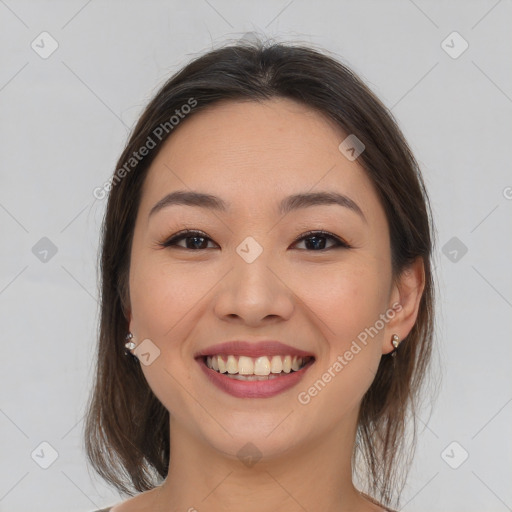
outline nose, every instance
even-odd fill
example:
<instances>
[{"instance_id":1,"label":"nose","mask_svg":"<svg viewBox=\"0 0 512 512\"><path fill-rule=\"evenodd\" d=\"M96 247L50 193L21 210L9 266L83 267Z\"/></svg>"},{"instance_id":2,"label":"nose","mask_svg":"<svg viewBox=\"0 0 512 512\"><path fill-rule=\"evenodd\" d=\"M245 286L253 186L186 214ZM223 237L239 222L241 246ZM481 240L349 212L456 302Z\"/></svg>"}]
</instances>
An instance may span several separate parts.
<instances>
[{"instance_id":1,"label":"nose","mask_svg":"<svg viewBox=\"0 0 512 512\"><path fill-rule=\"evenodd\" d=\"M294 296L292 290L287 286L285 273L279 271L279 265L269 257L270 251L264 251L256 260L249 263L236 253L233 258L233 266L231 271L227 273L219 285L215 300L214 312L219 319L254 327L283 321L290 318L294 309Z\"/></svg>"}]
</instances>

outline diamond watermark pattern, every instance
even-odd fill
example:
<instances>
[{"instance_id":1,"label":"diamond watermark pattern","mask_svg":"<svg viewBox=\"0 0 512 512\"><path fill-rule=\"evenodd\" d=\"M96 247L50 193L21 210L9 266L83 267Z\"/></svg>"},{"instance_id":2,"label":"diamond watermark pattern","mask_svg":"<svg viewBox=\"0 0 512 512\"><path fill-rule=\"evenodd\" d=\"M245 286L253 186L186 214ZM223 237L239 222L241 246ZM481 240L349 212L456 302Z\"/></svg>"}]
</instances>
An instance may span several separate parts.
<instances>
[{"instance_id":1,"label":"diamond watermark pattern","mask_svg":"<svg viewBox=\"0 0 512 512\"><path fill-rule=\"evenodd\" d=\"M365 149L365 146L361 140L355 135L351 134L341 142L338 148L343 155L350 161L356 160Z\"/></svg>"},{"instance_id":2,"label":"diamond watermark pattern","mask_svg":"<svg viewBox=\"0 0 512 512\"><path fill-rule=\"evenodd\" d=\"M460 467L469 457L469 453L457 442L453 440L441 453L441 457L452 469L456 469Z\"/></svg>"},{"instance_id":3,"label":"diamond watermark pattern","mask_svg":"<svg viewBox=\"0 0 512 512\"><path fill-rule=\"evenodd\" d=\"M59 45L57 41L47 31L43 31L33 40L31 44L31 48L43 59L47 59L58 49Z\"/></svg>"},{"instance_id":4,"label":"diamond watermark pattern","mask_svg":"<svg viewBox=\"0 0 512 512\"><path fill-rule=\"evenodd\" d=\"M442 247L442 252L448 259L454 263L458 263L462 258L468 251L467 246L458 238L454 236Z\"/></svg>"},{"instance_id":5,"label":"diamond watermark pattern","mask_svg":"<svg viewBox=\"0 0 512 512\"><path fill-rule=\"evenodd\" d=\"M244 239L239 245L236 249L236 251L247 263L251 263L256 260L263 251L262 247L254 238L249 236Z\"/></svg>"},{"instance_id":6,"label":"diamond watermark pattern","mask_svg":"<svg viewBox=\"0 0 512 512\"><path fill-rule=\"evenodd\" d=\"M160 350L158 346L153 343L150 339L145 339L134 349L134 353L143 365L148 366L152 364L160 355Z\"/></svg>"},{"instance_id":7,"label":"diamond watermark pattern","mask_svg":"<svg viewBox=\"0 0 512 512\"><path fill-rule=\"evenodd\" d=\"M441 43L441 48L453 59L457 59L466 51L469 46L468 42L457 32L453 30Z\"/></svg>"},{"instance_id":8,"label":"diamond watermark pattern","mask_svg":"<svg viewBox=\"0 0 512 512\"><path fill-rule=\"evenodd\" d=\"M242 463L248 467L252 467L255 464L262 458L262 454L260 450L252 443L248 442L237 452L237 456Z\"/></svg>"},{"instance_id":9,"label":"diamond watermark pattern","mask_svg":"<svg viewBox=\"0 0 512 512\"><path fill-rule=\"evenodd\" d=\"M31 453L31 458L43 469L47 469L56 461L58 457L58 453L48 442L44 441L39 444Z\"/></svg>"},{"instance_id":10,"label":"diamond watermark pattern","mask_svg":"<svg viewBox=\"0 0 512 512\"><path fill-rule=\"evenodd\" d=\"M58 250L57 246L49 239L46 237L42 237L32 248L32 252L42 263L46 263L55 256Z\"/></svg>"}]
</instances>

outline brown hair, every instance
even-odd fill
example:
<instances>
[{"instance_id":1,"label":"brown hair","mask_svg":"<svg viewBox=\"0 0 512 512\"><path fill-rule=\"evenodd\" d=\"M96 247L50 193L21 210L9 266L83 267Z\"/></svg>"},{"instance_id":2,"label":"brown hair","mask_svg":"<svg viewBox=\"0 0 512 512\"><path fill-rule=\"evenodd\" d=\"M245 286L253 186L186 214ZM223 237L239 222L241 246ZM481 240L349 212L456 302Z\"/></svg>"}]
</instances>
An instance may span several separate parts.
<instances>
[{"instance_id":1,"label":"brown hair","mask_svg":"<svg viewBox=\"0 0 512 512\"><path fill-rule=\"evenodd\" d=\"M395 359L388 354L382 357L375 379L363 398L360 410L353 466L360 456L366 471L363 475L368 492L387 505L396 502L405 482L399 478L400 468L409 470L410 461L399 467L401 458L412 453L406 446L406 425L413 426L413 448L416 440L415 410L431 357L434 325L434 284L432 274L433 227L429 201L418 165L392 115L371 91L350 69L325 53L312 48L291 44L258 42L233 44L213 50L192 61L166 82L142 113L119 160L111 183L102 233L101 271L101 313L95 385L89 400L85 428L85 445L88 458L98 473L119 490L130 495L153 488L167 475L169 460L169 413L151 391L138 363L132 356L126 356L124 346L128 325L129 294L128 285L131 245L142 186L150 164L174 127L171 117L181 111L180 124L197 112L222 100L240 100L261 101L275 97L283 97L295 100L315 109L332 120L347 134L353 134L365 144L365 150L357 159L373 183L385 210L390 231L393 276L397 280L402 271L418 257L424 261L425 283L416 323L397 351ZM133 154L151 140L157 145L144 156L133 160Z\"/></svg>"}]
</instances>

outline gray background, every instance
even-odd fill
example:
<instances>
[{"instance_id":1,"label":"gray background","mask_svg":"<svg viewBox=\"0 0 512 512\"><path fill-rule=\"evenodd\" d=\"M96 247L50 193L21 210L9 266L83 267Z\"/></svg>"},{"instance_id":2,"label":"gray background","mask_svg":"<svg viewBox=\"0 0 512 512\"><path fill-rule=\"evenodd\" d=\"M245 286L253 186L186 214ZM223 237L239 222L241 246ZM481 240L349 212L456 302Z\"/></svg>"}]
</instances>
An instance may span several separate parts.
<instances>
[{"instance_id":1,"label":"gray background","mask_svg":"<svg viewBox=\"0 0 512 512\"><path fill-rule=\"evenodd\" d=\"M510 168L512 92L511 1L315 1L295 0L248 2L218 0L121 2L100 0L34 1L0 0L0 45L1 161L0 220L2 239L0 269L1 344L0 433L0 511L23 512L87 511L119 501L119 497L86 467L81 438L85 402L90 389L97 317L97 255L99 231L106 200L96 200L92 192L110 177L129 131L144 105L169 75L195 56L224 41L255 31L283 40L309 42L328 49L356 71L394 113L419 161L431 196L438 232L435 260L439 292L435 381L442 384L431 416L428 408L419 414L421 428L416 459L402 500L404 512L512 510L511 425L512 413L511 359L512 275L510 271L512 220L512 175ZM47 470L39 466L51 462L52 449L39 443L48 442L59 455ZM43 59L53 42L44 30L59 44L55 52ZM463 40L449 34L456 30L470 46L461 55Z\"/></svg>"}]
</instances>

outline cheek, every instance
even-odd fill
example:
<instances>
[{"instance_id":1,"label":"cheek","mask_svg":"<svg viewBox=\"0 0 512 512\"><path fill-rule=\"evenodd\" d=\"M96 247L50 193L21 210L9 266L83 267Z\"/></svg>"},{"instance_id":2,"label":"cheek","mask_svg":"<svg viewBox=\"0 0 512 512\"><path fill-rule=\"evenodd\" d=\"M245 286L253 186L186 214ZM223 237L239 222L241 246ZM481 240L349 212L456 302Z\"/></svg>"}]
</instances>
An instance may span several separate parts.
<instances>
[{"instance_id":1,"label":"cheek","mask_svg":"<svg viewBox=\"0 0 512 512\"><path fill-rule=\"evenodd\" d=\"M313 272L305 272L301 274L293 289L299 291L300 297L321 321L325 328L324 332L331 345L337 348L341 348L357 336L361 330L374 324L386 307L388 283L388 276L383 268L362 263L357 265L329 266L317 269Z\"/></svg>"},{"instance_id":2,"label":"cheek","mask_svg":"<svg viewBox=\"0 0 512 512\"><path fill-rule=\"evenodd\" d=\"M182 388L192 389L191 377L189 364L196 364L191 361L186 360L184 365L183 341L189 335L191 326L187 319L201 313L207 291L212 285L197 272L186 271L178 265L172 265L147 256L145 260L135 261L130 272L130 291L134 332L140 340L148 338L156 344L160 350L160 354L151 365L140 366L151 389L166 408L179 416L186 416L191 406Z\"/></svg>"},{"instance_id":3,"label":"cheek","mask_svg":"<svg viewBox=\"0 0 512 512\"><path fill-rule=\"evenodd\" d=\"M382 331L371 338L365 330L374 325L386 308L388 276L384 268L364 264L347 266L334 270L318 271L298 280L296 286L301 288L300 297L316 317L315 322L322 337L321 343L326 349L316 370L302 387L301 403L306 399L311 401L311 409L323 415L327 409L331 418L340 420L347 411L357 406L374 379L382 354L381 347Z\"/></svg>"},{"instance_id":4,"label":"cheek","mask_svg":"<svg viewBox=\"0 0 512 512\"><path fill-rule=\"evenodd\" d=\"M136 328L144 330L139 334L148 337L162 338L183 318L195 306L201 308L201 301L208 289L208 282L192 271L179 266L166 264L154 258L147 258L146 260L133 266L130 273L130 294L133 318Z\"/></svg>"}]
</instances>

